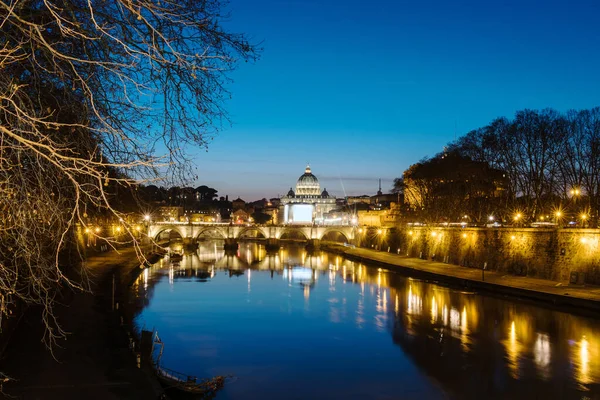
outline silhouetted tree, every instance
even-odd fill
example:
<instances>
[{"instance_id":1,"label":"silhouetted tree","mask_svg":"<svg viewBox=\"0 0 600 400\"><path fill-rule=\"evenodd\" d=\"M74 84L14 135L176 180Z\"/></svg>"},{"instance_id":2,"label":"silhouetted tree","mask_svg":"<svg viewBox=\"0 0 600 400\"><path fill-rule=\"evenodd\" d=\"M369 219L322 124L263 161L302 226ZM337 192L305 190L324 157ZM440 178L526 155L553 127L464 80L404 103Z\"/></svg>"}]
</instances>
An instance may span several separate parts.
<instances>
[{"instance_id":1,"label":"silhouetted tree","mask_svg":"<svg viewBox=\"0 0 600 400\"><path fill-rule=\"evenodd\" d=\"M257 211L252 214L252 217L255 223L260 224L267 224L270 220L271 222L272 217L271 215L258 211Z\"/></svg>"},{"instance_id":2,"label":"silhouetted tree","mask_svg":"<svg viewBox=\"0 0 600 400\"><path fill-rule=\"evenodd\" d=\"M432 221L458 221L463 220L466 214L470 220L480 221L496 209L504 196L505 177L502 171L491 168L487 163L480 161L474 161L467 157L460 155L457 151L439 153L435 158L422 160L408 169L403 175L405 201L409 203L417 218Z\"/></svg>"},{"instance_id":3,"label":"silhouetted tree","mask_svg":"<svg viewBox=\"0 0 600 400\"><path fill-rule=\"evenodd\" d=\"M127 187L164 174L183 179L191 169L185 151L189 145L205 147L225 117L222 101L229 96L225 87L228 71L234 67L237 58L254 59L255 50L242 35L230 33L222 27L221 1L215 0L67 0L33 0L11 1L0 0L0 295L3 306L0 312L7 313L14 301L39 304L44 308L44 322L49 326L55 325L52 310L57 289L65 285L85 290L86 284L67 278L59 262L61 252L73 238L74 226L86 227L88 209L104 210L119 218L120 214L111 201L111 185ZM47 330L46 342L50 344L65 333L57 328Z\"/></svg>"},{"instance_id":4,"label":"silhouetted tree","mask_svg":"<svg viewBox=\"0 0 600 400\"><path fill-rule=\"evenodd\" d=\"M208 203L210 202L218 196L218 191L205 185L201 185L195 189L196 191L199 195L199 201L204 203Z\"/></svg>"},{"instance_id":5,"label":"silhouetted tree","mask_svg":"<svg viewBox=\"0 0 600 400\"><path fill-rule=\"evenodd\" d=\"M550 109L538 111L532 110L524 110L516 113L514 119L498 118L487 126L470 132L449 146L450 150L475 160L485 162L494 168L504 171L507 178L506 210L520 210L531 220L556 208L568 206L573 211L594 212L596 216L600 207L600 107L589 110L572 111L562 114Z\"/></svg>"}]
</instances>

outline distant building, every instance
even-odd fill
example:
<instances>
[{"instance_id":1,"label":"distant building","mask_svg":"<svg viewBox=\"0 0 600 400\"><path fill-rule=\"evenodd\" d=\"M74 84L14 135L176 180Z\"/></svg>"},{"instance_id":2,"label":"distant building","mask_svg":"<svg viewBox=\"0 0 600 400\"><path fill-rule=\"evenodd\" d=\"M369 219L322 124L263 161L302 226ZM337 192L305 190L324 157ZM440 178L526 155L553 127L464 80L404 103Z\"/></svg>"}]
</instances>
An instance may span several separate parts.
<instances>
[{"instance_id":1,"label":"distant building","mask_svg":"<svg viewBox=\"0 0 600 400\"><path fill-rule=\"evenodd\" d=\"M241 224L250 222L250 214L249 214L245 211L241 209L238 209L232 213L232 216L231 221L236 224Z\"/></svg>"},{"instance_id":2,"label":"distant building","mask_svg":"<svg viewBox=\"0 0 600 400\"><path fill-rule=\"evenodd\" d=\"M183 218L183 207L163 206L158 208L159 221L179 221L181 216Z\"/></svg>"},{"instance_id":3,"label":"distant building","mask_svg":"<svg viewBox=\"0 0 600 400\"><path fill-rule=\"evenodd\" d=\"M336 197L330 196L326 189L320 191L320 185L316 176L312 174L310 166L307 166L304 174L299 177L296 184L296 190L290 189L286 196L280 199L279 213L278 222L286 224L303 224L324 223L324 216L328 213L336 208Z\"/></svg>"},{"instance_id":4,"label":"distant building","mask_svg":"<svg viewBox=\"0 0 600 400\"><path fill-rule=\"evenodd\" d=\"M389 208L385 209L381 209L359 210L357 213L358 225L378 227L386 226L389 227L395 226L401 221L401 206L399 203L391 202L389 204Z\"/></svg>"},{"instance_id":5,"label":"distant building","mask_svg":"<svg viewBox=\"0 0 600 400\"><path fill-rule=\"evenodd\" d=\"M347 211L333 210L325 214L324 214L322 223L325 225L356 225L357 221L356 215Z\"/></svg>"},{"instance_id":6,"label":"distant building","mask_svg":"<svg viewBox=\"0 0 600 400\"><path fill-rule=\"evenodd\" d=\"M220 213L216 212L211 212L209 213L192 213L186 214L186 216L188 220L188 222L207 222L205 223L214 222L221 222L221 217Z\"/></svg>"},{"instance_id":7,"label":"distant building","mask_svg":"<svg viewBox=\"0 0 600 400\"><path fill-rule=\"evenodd\" d=\"M238 198L232 201L232 204L233 210L244 209L246 204L246 202L240 198L238 196Z\"/></svg>"},{"instance_id":8,"label":"distant building","mask_svg":"<svg viewBox=\"0 0 600 400\"><path fill-rule=\"evenodd\" d=\"M347 205L353 205L361 203L364 204L370 204L371 202L371 196L366 195L362 195L360 196L348 196L346 199Z\"/></svg>"}]
</instances>

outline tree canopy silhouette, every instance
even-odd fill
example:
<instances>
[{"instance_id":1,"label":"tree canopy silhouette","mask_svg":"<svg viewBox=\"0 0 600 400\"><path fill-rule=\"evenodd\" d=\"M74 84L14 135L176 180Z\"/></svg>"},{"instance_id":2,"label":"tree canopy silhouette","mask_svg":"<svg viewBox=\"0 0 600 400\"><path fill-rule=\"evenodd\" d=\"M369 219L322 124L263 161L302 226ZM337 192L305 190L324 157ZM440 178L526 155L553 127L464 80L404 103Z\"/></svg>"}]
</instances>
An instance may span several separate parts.
<instances>
[{"instance_id":1,"label":"tree canopy silhouette","mask_svg":"<svg viewBox=\"0 0 600 400\"><path fill-rule=\"evenodd\" d=\"M20 1L0 0L0 289L1 311L5 315L11 304L18 300L43 305L45 323L55 327L52 310L57 287L64 285L86 289L85 278L79 281L67 277L60 263L61 252L73 238L74 227L79 224L84 230L89 210L104 210L120 217L107 190L115 185L125 187L164 176L184 177L191 171L187 149L206 146L226 118L223 102L227 97L228 72L241 60L255 60L257 50L243 35L229 32L222 26L224 2L217 0L26 0ZM64 335L59 328L48 329L47 344Z\"/></svg>"}]
</instances>

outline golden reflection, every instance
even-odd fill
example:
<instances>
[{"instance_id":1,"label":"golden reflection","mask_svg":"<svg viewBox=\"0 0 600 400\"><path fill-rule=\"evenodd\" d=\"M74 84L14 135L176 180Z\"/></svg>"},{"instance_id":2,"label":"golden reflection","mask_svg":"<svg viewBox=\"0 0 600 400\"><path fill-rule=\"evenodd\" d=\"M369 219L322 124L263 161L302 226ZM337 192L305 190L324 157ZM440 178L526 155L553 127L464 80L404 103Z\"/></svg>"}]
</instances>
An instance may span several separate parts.
<instances>
[{"instance_id":1,"label":"golden reflection","mask_svg":"<svg viewBox=\"0 0 600 400\"><path fill-rule=\"evenodd\" d=\"M492 330L499 329L504 359L493 359L514 379L540 379L548 381L555 379L558 370L567 379L585 386L600 383L600 330L594 329L598 324L575 316L537 309L527 305L516 306L493 301L484 304L480 297L471 293L464 293L412 279L405 279L389 271L370 267L322 252L312 255L291 247L251 264L243 261L260 260L259 246L242 247L241 256L224 256L211 244L207 251L184 257L180 265L207 272L214 278L216 269L225 268L246 271L249 291L253 271L260 269L277 270L283 280L295 285L297 280L295 268L305 263L304 273L312 276L311 286L302 286L303 297L308 308L311 288L320 289L315 283L319 275L323 275L321 288L336 290L338 273L346 287L338 291L341 301L348 299L348 316L357 328L395 329L403 329L408 335L428 335L430 340L444 340L444 345L451 346L464 355L485 351L480 348L488 342L480 340ZM337 304L330 309L332 322L346 318L345 306ZM150 272L145 271L137 282L140 291L153 284ZM169 270L169 283L173 286L173 278L179 276L180 269L172 267L167 258L163 266ZM397 318L394 324L387 323L390 318ZM358 286L350 285L350 277ZM568 361L568 368L561 365ZM349 297L350 289L355 297Z\"/></svg>"},{"instance_id":2,"label":"golden reflection","mask_svg":"<svg viewBox=\"0 0 600 400\"><path fill-rule=\"evenodd\" d=\"M551 348L550 340L548 335L543 333L538 333L537 336L533 351L534 353L534 360L539 373L542 378L546 380L550 378L551 371L550 370Z\"/></svg>"},{"instance_id":3,"label":"golden reflection","mask_svg":"<svg viewBox=\"0 0 600 400\"><path fill-rule=\"evenodd\" d=\"M589 344L587 340L584 335L580 343L580 364L581 380L580 378L581 383L585 384L589 383Z\"/></svg>"},{"instance_id":4,"label":"golden reflection","mask_svg":"<svg viewBox=\"0 0 600 400\"><path fill-rule=\"evenodd\" d=\"M460 335L461 342L461 346L464 352L470 352L470 346L471 342L469 333L470 334L467 321L468 316L466 306L464 306L461 315L461 324L460 328L461 336Z\"/></svg>"},{"instance_id":5,"label":"golden reflection","mask_svg":"<svg viewBox=\"0 0 600 400\"><path fill-rule=\"evenodd\" d=\"M149 268L145 268L143 272L143 278L144 286L144 290L147 290L148 286L149 272Z\"/></svg>"},{"instance_id":6,"label":"golden reflection","mask_svg":"<svg viewBox=\"0 0 600 400\"><path fill-rule=\"evenodd\" d=\"M582 390L588 390L587 385L600 383L600 349L599 336L594 332L586 330L586 333L582 335L579 341L572 344L571 349L571 357L572 361L575 366L575 377L579 384L583 385Z\"/></svg>"},{"instance_id":7,"label":"golden reflection","mask_svg":"<svg viewBox=\"0 0 600 400\"><path fill-rule=\"evenodd\" d=\"M385 329L388 317L387 312L387 290L382 290L378 287L376 298L376 309L377 313L374 318L375 326L379 332Z\"/></svg>"},{"instance_id":8,"label":"golden reflection","mask_svg":"<svg viewBox=\"0 0 600 400\"><path fill-rule=\"evenodd\" d=\"M422 311L422 301L421 297L417 294L413 293L413 288L412 283L409 287L407 307L407 313L410 314L420 315Z\"/></svg>"},{"instance_id":9,"label":"golden reflection","mask_svg":"<svg viewBox=\"0 0 600 400\"><path fill-rule=\"evenodd\" d=\"M450 328L455 331L459 331L460 327L460 313L456 308L452 307L450 311Z\"/></svg>"},{"instance_id":10,"label":"golden reflection","mask_svg":"<svg viewBox=\"0 0 600 400\"><path fill-rule=\"evenodd\" d=\"M442 308L442 318L443 324L447 326L448 324L448 307L444 304Z\"/></svg>"},{"instance_id":11,"label":"golden reflection","mask_svg":"<svg viewBox=\"0 0 600 400\"><path fill-rule=\"evenodd\" d=\"M435 297L432 296L431 309L431 323L435 323L437 320L438 310L438 306Z\"/></svg>"},{"instance_id":12,"label":"golden reflection","mask_svg":"<svg viewBox=\"0 0 600 400\"><path fill-rule=\"evenodd\" d=\"M516 379L520 378L519 369L519 359L522 348L521 344L517 337L517 333L515 321L513 320L511 323L509 331L509 336L507 341L505 341L505 346L507 351L508 367L510 371L511 376Z\"/></svg>"}]
</instances>

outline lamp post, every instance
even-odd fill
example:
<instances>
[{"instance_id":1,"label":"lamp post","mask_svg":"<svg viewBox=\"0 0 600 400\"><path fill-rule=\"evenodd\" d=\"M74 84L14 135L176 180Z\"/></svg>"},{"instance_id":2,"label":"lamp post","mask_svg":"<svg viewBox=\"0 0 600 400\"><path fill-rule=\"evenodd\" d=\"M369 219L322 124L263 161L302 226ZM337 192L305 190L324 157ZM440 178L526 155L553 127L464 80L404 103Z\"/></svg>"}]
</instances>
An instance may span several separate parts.
<instances>
[{"instance_id":1,"label":"lamp post","mask_svg":"<svg viewBox=\"0 0 600 400\"><path fill-rule=\"evenodd\" d=\"M522 216L522 214L520 213L516 213L513 219L514 219L516 225L518 225L520 220L521 220Z\"/></svg>"},{"instance_id":2,"label":"lamp post","mask_svg":"<svg viewBox=\"0 0 600 400\"><path fill-rule=\"evenodd\" d=\"M555 220L557 225L559 226L561 217L562 217L562 212L560 211L556 211L555 214Z\"/></svg>"},{"instance_id":3,"label":"lamp post","mask_svg":"<svg viewBox=\"0 0 600 400\"><path fill-rule=\"evenodd\" d=\"M580 218L582 222L582 227L585 228L586 226L587 219L587 215L586 214L582 214L581 213Z\"/></svg>"}]
</instances>

